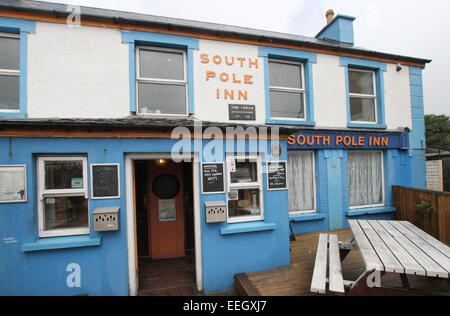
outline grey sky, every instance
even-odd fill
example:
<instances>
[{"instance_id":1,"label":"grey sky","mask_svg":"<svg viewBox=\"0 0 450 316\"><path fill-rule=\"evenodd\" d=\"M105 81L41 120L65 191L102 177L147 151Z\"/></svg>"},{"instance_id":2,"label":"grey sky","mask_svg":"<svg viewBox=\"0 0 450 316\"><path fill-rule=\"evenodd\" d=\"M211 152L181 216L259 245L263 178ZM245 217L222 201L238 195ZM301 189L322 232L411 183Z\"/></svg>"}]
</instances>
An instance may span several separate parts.
<instances>
[{"instance_id":1,"label":"grey sky","mask_svg":"<svg viewBox=\"0 0 450 316\"><path fill-rule=\"evenodd\" d=\"M95 7L194 20L255 28L314 37L325 24L325 11L332 8L336 13L354 16L355 45L380 51L434 60L424 71L424 84L425 114L450 114L450 103L445 92L450 86L450 65L449 61L450 39L450 1L446 0L423 1L419 0L379 0L375 1L345 0L230 0L224 1L214 0L46 0L52 2Z\"/></svg>"}]
</instances>

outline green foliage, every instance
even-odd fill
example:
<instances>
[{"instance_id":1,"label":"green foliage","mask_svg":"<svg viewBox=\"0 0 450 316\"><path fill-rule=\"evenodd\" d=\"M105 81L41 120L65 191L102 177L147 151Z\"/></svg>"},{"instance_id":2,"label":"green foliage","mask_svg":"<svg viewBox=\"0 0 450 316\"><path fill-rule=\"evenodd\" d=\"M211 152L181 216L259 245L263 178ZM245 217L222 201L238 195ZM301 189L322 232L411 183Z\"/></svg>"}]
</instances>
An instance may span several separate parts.
<instances>
[{"instance_id":1,"label":"green foliage","mask_svg":"<svg viewBox=\"0 0 450 316\"><path fill-rule=\"evenodd\" d=\"M425 115L425 119L426 137L427 148L433 148L450 151L450 117L445 115Z\"/></svg>"},{"instance_id":2,"label":"green foliage","mask_svg":"<svg viewBox=\"0 0 450 316\"><path fill-rule=\"evenodd\" d=\"M420 201L419 203L415 205L415 209L418 211L421 211L425 213L426 214L426 218L430 218L431 215L434 211L434 207L431 202L430 198L422 194L419 195Z\"/></svg>"}]
</instances>

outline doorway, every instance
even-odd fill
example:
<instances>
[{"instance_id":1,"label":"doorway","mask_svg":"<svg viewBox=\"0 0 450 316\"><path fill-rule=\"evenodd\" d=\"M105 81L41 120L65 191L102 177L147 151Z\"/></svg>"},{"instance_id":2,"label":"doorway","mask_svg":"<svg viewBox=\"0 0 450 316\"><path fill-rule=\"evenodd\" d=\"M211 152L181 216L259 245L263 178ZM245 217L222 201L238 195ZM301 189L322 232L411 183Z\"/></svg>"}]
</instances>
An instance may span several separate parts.
<instances>
[{"instance_id":1,"label":"doorway","mask_svg":"<svg viewBox=\"0 0 450 316\"><path fill-rule=\"evenodd\" d=\"M140 160L134 160L135 198L137 260L138 295L195 295L197 290L196 285L195 247L194 224L193 164L189 162L176 163L170 159L158 158L160 159Z\"/></svg>"}]
</instances>

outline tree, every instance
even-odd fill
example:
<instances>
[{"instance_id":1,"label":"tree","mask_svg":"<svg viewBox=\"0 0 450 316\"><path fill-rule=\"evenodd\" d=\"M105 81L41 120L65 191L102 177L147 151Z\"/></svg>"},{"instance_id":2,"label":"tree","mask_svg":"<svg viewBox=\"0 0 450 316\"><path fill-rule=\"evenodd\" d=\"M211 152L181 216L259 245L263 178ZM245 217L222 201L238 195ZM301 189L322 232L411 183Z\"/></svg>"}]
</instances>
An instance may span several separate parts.
<instances>
[{"instance_id":1,"label":"tree","mask_svg":"<svg viewBox=\"0 0 450 316\"><path fill-rule=\"evenodd\" d=\"M445 115L436 115L433 114L429 115L425 115L425 120L426 138L427 148L433 148L450 151L450 117Z\"/></svg>"}]
</instances>

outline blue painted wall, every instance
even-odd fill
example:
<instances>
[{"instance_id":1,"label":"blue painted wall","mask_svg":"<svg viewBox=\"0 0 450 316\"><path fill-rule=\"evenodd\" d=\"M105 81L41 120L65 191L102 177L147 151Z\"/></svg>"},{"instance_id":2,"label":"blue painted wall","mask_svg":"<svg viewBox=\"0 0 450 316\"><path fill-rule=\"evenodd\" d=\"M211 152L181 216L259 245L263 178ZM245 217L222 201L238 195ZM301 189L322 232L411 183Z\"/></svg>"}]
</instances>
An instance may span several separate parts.
<instances>
[{"instance_id":1,"label":"blue painted wall","mask_svg":"<svg viewBox=\"0 0 450 316\"><path fill-rule=\"evenodd\" d=\"M27 164L27 203L0 204L0 295L73 295L85 293L91 295L128 295L128 279L125 183L124 157L126 153L170 152L175 140L144 139L17 139L0 138L0 164ZM120 163L121 187L121 199L89 200L89 208L92 223L92 212L96 207L113 206L120 206L120 231L97 233L91 230L90 239L102 238L100 245L50 250L24 251L25 245L40 245L38 243L59 240L66 247L81 237L73 237L69 240L60 238L39 239L38 232L36 185L36 167L35 156L41 154L87 154L88 163ZM264 206L265 220L257 223L255 232L255 223L251 224L206 224L204 202L214 200L225 200L225 194L213 195L201 195L201 212L202 248L204 291L209 292L230 289L234 284L234 275L238 273L275 268L289 265L288 190L274 191L267 191L266 178L263 174ZM81 288L67 288L66 281L69 274L66 270L69 263L78 263L81 269ZM284 151L281 160L287 160L287 141L280 141ZM228 234L237 228L246 232ZM199 145L200 151L209 141L205 141ZM271 142L260 152L267 152ZM247 141L246 151L251 149ZM270 156L264 158L264 163Z\"/></svg>"}]
</instances>

